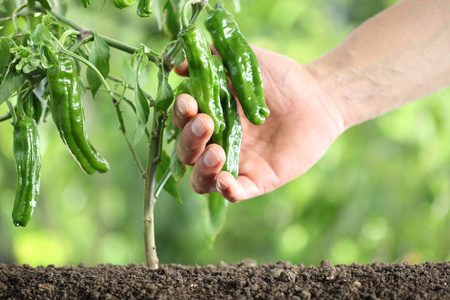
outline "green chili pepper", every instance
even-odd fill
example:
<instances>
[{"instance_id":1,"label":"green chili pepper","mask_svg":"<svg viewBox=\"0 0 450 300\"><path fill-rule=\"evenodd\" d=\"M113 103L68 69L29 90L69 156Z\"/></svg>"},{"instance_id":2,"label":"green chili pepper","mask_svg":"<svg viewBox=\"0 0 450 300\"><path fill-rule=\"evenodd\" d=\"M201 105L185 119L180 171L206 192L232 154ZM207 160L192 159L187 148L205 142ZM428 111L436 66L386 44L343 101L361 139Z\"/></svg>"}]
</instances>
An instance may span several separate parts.
<instances>
[{"instance_id":1,"label":"green chili pepper","mask_svg":"<svg viewBox=\"0 0 450 300\"><path fill-rule=\"evenodd\" d=\"M193 24L181 30L178 36L180 38L182 46L186 55L190 77L191 86L199 107L202 112L207 114L214 120L214 133L218 133L224 130L225 126L224 118L222 108L220 102L220 96L217 84L215 84L217 77L214 65L211 58L211 51L206 39L197 25Z\"/></svg>"},{"instance_id":2,"label":"green chili pepper","mask_svg":"<svg viewBox=\"0 0 450 300\"><path fill-rule=\"evenodd\" d=\"M88 5L90 5L90 0L81 0L82 3L85 8L87 8Z\"/></svg>"},{"instance_id":3,"label":"green chili pepper","mask_svg":"<svg viewBox=\"0 0 450 300\"><path fill-rule=\"evenodd\" d=\"M134 6L137 2L139 0L114 0L114 4L117 8L122 9L128 7Z\"/></svg>"},{"instance_id":4,"label":"green chili pepper","mask_svg":"<svg viewBox=\"0 0 450 300\"><path fill-rule=\"evenodd\" d=\"M138 16L143 17L148 17L152 14L153 10L153 0L139 0L138 5L137 12Z\"/></svg>"},{"instance_id":5,"label":"green chili pepper","mask_svg":"<svg viewBox=\"0 0 450 300\"><path fill-rule=\"evenodd\" d=\"M92 174L96 171L103 173L109 170L109 165L94 148L88 139L85 127L85 119L79 91L80 84L75 63L73 59L69 58L64 58L58 61L58 65L47 70L47 77L51 95L51 99L50 108L53 120L59 131L61 138L75 159L83 170L88 174Z\"/></svg>"},{"instance_id":6,"label":"green chili pepper","mask_svg":"<svg viewBox=\"0 0 450 300\"><path fill-rule=\"evenodd\" d=\"M37 124L38 123L40 122L42 115L44 111L42 104L39 98L32 92L31 92L29 96L25 99L23 101L22 105L25 115L30 118L35 120Z\"/></svg>"},{"instance_id":7,"label":"green chili pepper","mask_svg":"<svg viewBox=\"0 0 450 300\"><path fill-rule=\"evenodd\" d=\"M213 61L218 75L218 79L217 83L220 89L220 97L226 125L224 131L218 134L214 134L212 137L212 142L222 146L226 154L226 161L222 169L222 170L230 173L235 177L237 177L239 172L239 157L242 138L243 136L241 124L238 109L237 111L236 101L232 94L229 92L227 84L227 75L222 62L218 56L212 56Z\"/></svg>"},{"instance_id":8,"label":"green chili pepper","mask_svg":"<svg viewBox=\"0 0 450 300\"><path fill-rule=\"evenodd\" d=\"M205 25L207 29L211 34L214 46L222 57L224 65L228 71L230 77L237 96L247 119L254 124L259 125L265 122L265 118L269 116L270 112L265 102L263 91L263 83L261 71L255 54L250 46L240 31L231 13L219 5L211 12L205 21Z\"/></svg>"},{"instance_id":9,"label":"green chili pepper","mask_svg":"<svg viewBox=\"0 0 450 300\"><path fill-rule=\"evenodd\" d=\"M41 160L39 149L40 143L36 123L33 119L24 117L17 120L14 125L14 131L13 148L18 179L18 185L12 215L14 225L26 227L34 211L39 193L40 180Z\"/></svg>"}]
</instances>

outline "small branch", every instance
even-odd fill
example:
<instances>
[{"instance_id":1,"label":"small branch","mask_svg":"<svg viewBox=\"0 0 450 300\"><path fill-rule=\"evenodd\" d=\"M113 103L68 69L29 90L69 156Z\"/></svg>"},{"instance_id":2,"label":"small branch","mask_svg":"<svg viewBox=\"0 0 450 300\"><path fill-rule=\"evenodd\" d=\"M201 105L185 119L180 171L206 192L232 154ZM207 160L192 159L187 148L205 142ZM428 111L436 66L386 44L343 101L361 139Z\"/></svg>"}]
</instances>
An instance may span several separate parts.
<instances>
[{"instance_id":1,"label":"small branch","mask_svg":"<svg viewBox=\"0 0 450 300\"><path fill-rule=\"evenodd\" d=\"M119 128L123 134L136 165L141 176L144 177L145 173L145 171L139 158L133 146L133 145L128 137L126 129L123 118L122 112L120 108L120 102L115 100L113 100L113 102L119 122Z\"/></svg>"},{"instance_id":2,"label":"small branch","mask_svg":"<svg viewBox=\"0 0 450 300\"><path fill-rule=\"evenodd\" d=\"M134 91L135 87L126 83L121 79L111 75L108 75L108 79L109 79L114 82L118 83L127 88L133 91ZM155 101L152 96L143 90L142 91L143 93L149 102L150 107L156 106L155 105Z\"/></svg>"},{"instance_id":3,"label":"small branch","mask_svg":"<svg viewBox=\"0 0 450 300\"><path fill-rule=\"evenodd\" d=\"M11 112L9 112L5 115L0 117L0 122L6 121L10 119L11 119L12 116Z\"/></svg>"},{"instance_id":4,"label":"small branch","mask_svg":"<svg viewBox=\"0 0 450 300\"><path fill-rule=\"evenodd\" d=\"M135 47L116 40L101 34L97 34L103 39L104 39L109 46L127 53L132 54L134 53L139 49ZM51 11L50 13L59 21L80 32L86 31L85 29L74 22L63 16L55 12ZM147 53L149 60L157 64L161 63L160 62L159 58L150 54Z\"/></svg>"},{"instance_id":5,"label":"small branch","mask_svg":"<svg viewBox=\"0 0 450 300\"><path fill-rule=\"evenodd\" d=\"M155 192L155 197L158 198L167 181L170 177L172 174L170 170L170 168L168 168L160 181L157 186Z\"/></svg>"}]
</instances>

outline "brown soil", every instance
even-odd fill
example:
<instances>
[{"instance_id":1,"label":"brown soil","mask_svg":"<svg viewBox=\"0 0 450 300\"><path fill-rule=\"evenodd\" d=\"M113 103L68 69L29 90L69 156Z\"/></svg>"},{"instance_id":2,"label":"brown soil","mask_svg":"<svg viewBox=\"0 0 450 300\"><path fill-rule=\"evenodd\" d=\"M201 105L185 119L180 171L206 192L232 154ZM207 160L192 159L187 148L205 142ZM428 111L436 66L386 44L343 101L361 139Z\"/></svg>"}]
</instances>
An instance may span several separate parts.
<instances>
[{"instance_id":1,"label":"brown soil","mask_svg":"<svg viewBox=\"0 0 450 300\"><path fill-rule=\"evenodd\" d=\"M159 270L153 271L142 265L119 266L115 265L101 265L93 267L80 266L76 267L71 266L59 267L51 266L33 268L27 265L22 266L0 264L0 299L64 299L71 298L94 299L262 299L395 299L450 299L450 263L427 263L416 265L404 263L359 265L359 264L333 266L330 262L324 260L319 267L298 265L293 265L288 262L282 262L257 266L254 261L245 260L239 263L228 265L221 263L217 266L197 267L188 267L177 265L163 265Z\"/></svg>"}]
</instances>

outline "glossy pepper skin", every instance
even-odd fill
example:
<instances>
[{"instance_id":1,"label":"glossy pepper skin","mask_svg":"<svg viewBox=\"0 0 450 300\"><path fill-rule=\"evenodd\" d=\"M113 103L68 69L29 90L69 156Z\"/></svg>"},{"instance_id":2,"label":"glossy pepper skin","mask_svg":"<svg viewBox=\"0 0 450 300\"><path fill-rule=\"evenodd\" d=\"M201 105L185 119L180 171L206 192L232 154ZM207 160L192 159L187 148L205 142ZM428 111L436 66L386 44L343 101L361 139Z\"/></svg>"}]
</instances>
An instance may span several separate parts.
<instances>
[{"instance_id":1,"label":"glossy pepper skin","mask_svg":"<svg viewBox=\"0 0 450 300\"><path fill-rule=\"evenodd\" d=\"M215 84L217 77L214 65L211 58L211 51L206 39L197 25L193 24L181 30L178 36L185 53L188 65L191 87L199 107L202 112L207 114L213 119L214 125L214 133L218 133L224 130L225 124L222 108L220 102L220 97L217 84Z\"/></svg>"},{"instance_id":2,"label":"glossy pepper skin","mask_svg":"<svg viewBox=\"0 0 450 300\"><path fill-rule=\"evenodd\" d=\"M113 2L116 8L122 9L128 7L134 6L137 2L137 0L114 0Z\"/></svg>"},{"instance_id":3,"label":"glossy pepper skin","mask_svg":"<svg viewBox=\"0 0 450 300\"><path fill-rule=\"evenodd\" d=\"M12 215L13 222L15 226L21 226L25 227L28 223L34 211L39 193L40 181L41 159L39 150L40 146L40 142L36 122L32 119L27 117L17 120L14 126L13 148L17 174L18 178L18 185Z\"/></svg>"},{"instance_id":4,"label":"glossy pepper skin","mask_svg":"<svg viewBox=\"0 0 450 300\"><path fill-rule=\"evenodd\" d=\"M212 142L221 145L226 154L226 161L222 169L222 170L230 173L235 177L237 177L239 173L239 158L240 150L243 134L238 110L237 109L236 101L232 94L229 91L227 85L227 75L222 62L218 56L213 56L212 58L218 75L218 79L217 83L220 89L220 97L226 125L224 131L218 134L214 134L212 137Z\"/></svg>"},{"instance_id":5,"label":"glossy pepper skin","mask_svg":"<svg viewBox=\"0 0 450 300\"><path fill-rule=\"evenodd\" d=\"M39 124L43 114L45 113L41 102L37 96L32 92L23 102L22 105L24 112L26 116L33 119Z\"/></svg>"},{"instance_id":6,"label":"glossy pepper skin","mask_svg":"<svg viewBox=\"0 0 450 300\"><path fill-rule=\"evenodd\" d=\"M224 8L219 6L212 10L205 21L205 25L212 37L214 46L219 53L228 72L237 96L247 119L254 124L259 125L263 123L270 113L269 109L266 105L263 90L263 83L261 71L255 54L250 46L240 31L231 13Z\"/></svg>"},{"instance_id":7,"label":"glossy pepper skin","mask_svg":"<svg viewBox=\"0 0 450 300\"><path fill-rule=\"evenodd\" d=\"M73 59L69 58L63 58L58 61L58 65L47 70L47 77L51 95L51 99L50 108L53 120L60 134L61 138L75 159L86 174L92 174L97 171L103 173L109 170L109 165L92 146L87 136L85 128L85 120L84 113L79 92L79 80L75 63Z\"/></svg>"},{"instance_id":8,"label":"glossy pepper skin","mask_svg":"<svg viewBox=\"0 0 450 300\"><path fill-rule=\"evenodd\" d=\"M138 0L138 4L137 11L138 16L143 17L148 17L152 14L153 10L153 0Z\"/></svg>"}]
</instances>

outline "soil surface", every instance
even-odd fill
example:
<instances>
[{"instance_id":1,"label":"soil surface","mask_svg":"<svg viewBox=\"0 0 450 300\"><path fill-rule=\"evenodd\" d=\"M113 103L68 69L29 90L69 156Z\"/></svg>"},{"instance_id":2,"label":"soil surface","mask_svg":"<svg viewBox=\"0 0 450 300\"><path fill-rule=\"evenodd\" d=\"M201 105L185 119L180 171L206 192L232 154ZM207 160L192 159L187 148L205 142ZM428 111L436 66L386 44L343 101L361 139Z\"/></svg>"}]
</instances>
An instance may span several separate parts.
<instances>
[{"instance_id":1,"label":"soil surface","mask_svg":"<svg viewBox=\"0 0 450 300\"><path fill-rule=\"evenodd\" d=\"M288 262L258 265L253 260L245 260L239 263L229 265L222 263L216 266L199 267L195 266L189 267L173 264L163 265L157 270L151 270L145 266L133 264L128 266L102 265L87 267L83 265L59 267L51 266L33 268L27 265L10 265L0 264L0 299L69 299L73 298L92 299L276 299L450 299L450 262L413 265L405 263L380 263L365 265L358 264L333 266L329 261L323 261L319 267L312 266L294 265Z\"/></svg>"}]
</instances>

